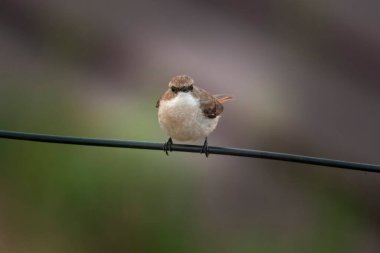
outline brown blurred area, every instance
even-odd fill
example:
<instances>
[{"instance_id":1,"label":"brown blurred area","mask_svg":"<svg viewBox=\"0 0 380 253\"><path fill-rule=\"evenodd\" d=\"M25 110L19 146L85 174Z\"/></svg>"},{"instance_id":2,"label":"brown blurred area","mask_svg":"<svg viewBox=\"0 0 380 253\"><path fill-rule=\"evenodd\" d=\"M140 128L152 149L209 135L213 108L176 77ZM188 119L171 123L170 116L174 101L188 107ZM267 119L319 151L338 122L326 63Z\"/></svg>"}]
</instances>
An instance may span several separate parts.
<instances>
[{"instance_id":1,"label":"brown blurred area","mask_svg":"<svg viewBox=\"0 0 380 253\"><path fill-rule=\"evenodd\" d=\"M209 138L210 145L249 148L324 157L351 161L380 164L380 89L379 76L380 56L379 1L271 1L256 0L252 1L210 0L203 1L171 0L111 1L5 0L0 3L0 128L6 130L164 142L166 138L157 125L155 103L173 75L187 74L193 77L197 85L216 94L231 94L235 100L228 104L217 129ZM368 173L253 159L212 156L207 160L202 155L173 153L168 157L159 152L73 147L0 140L0 159L3 163L0 175L0 252L155 252L378 252L380 245L380 175Z\"/></svg>"}]
</instances>

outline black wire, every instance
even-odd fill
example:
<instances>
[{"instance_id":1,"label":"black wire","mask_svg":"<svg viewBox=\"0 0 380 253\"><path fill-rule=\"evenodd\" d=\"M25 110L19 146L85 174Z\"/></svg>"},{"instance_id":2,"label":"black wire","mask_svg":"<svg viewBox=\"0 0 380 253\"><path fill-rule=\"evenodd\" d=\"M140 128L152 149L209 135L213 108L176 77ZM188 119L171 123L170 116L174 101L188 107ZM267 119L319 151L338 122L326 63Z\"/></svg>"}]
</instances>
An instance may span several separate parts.
<instances>
[{"instance_id":1,"label":"black wire","mask_svg":"<svg viewBox=\"0 0 380 253\"><path fill-rule=\"evenodd\" d=\"M249 157L265 159L285 161L299 163L332 167L380 173L380 165L367 164L361 163L356 163L344 161L313 157L289 154L255 150L209 146L208 148L210 154L228 155L234 156ZM51 135L30 133L0 130L0 138L14 139L19 140L42 142L68 144L94 146L114 147L155 150L163 150L163 144L161 143L130 141L104 139L88 138L65 136ZM202 146L192 145L186 145L172 144L172 150L174 151L200 153Z\"/></svg>"}]
</instances>

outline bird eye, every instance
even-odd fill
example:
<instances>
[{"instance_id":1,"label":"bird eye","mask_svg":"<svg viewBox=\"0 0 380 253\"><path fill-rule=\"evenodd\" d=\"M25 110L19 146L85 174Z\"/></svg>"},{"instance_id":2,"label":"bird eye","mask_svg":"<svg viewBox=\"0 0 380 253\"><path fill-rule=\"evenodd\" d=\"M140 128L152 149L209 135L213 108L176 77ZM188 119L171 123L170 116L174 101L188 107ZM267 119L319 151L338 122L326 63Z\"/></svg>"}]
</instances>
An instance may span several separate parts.
<instances>
[{"instance_id":1,"label":"bird eye","mask_svg":"<svg viewBox=\"0 0 380 253\"><path fill-rule=\"evenodd\" d=\"M176 93L177 91L176 87L172 86L171 89L172 92Z\"/></svg>"},{"instance_id":2,"label":"bird eye","mask_svg":"<svg viewBox=\"0 0 380 253\"><path fill-rule=\"evenodd\" d=\"M188 89L188 90L192 91L193 89L193 85L190 85Z\"/></svg>"}]
</instances>

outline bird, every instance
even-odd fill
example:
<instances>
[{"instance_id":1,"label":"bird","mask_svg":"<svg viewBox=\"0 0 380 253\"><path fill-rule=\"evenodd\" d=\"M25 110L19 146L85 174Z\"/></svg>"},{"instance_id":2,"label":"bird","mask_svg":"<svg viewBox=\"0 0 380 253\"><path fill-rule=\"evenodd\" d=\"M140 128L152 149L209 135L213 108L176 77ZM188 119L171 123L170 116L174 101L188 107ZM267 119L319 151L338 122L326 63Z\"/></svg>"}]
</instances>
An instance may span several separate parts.
<instances>
[{"instance_id":1,"label":"bird","mask_svg":"<svg viewBox=\"0 0 380 253\"><path fill-rule=\"evenodd\" d=\"M220 95L212 95L205 90L194 85L194 79L187 75L179 75L173 77L169 83L169 89L161 95L156 104L156 108L158 108L158 120L161 128L169 137L168 141L164 143L163 148L164 152L168 155L168 151L172 152L173 139L179 141L195 141L204 138L204 142L201 151L207 158L209 155L207 136L215 130L224 108L223 104L231 100L232 96Z\"/></svg>"}]
</instances>

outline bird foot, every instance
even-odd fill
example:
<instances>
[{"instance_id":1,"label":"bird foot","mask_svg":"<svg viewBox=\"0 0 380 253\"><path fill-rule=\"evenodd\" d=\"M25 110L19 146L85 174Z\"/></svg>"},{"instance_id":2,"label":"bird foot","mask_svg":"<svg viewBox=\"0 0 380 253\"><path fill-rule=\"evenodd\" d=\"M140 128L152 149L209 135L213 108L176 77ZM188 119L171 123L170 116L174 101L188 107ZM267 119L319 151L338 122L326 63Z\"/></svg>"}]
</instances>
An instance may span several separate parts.
<instances>
[{"instance_id":1,"label":"bird foot","mask_svg":"<svg viewBox=\"0 0 380 253\"><path fill-rule=\"evenodd\" d=\"M205 156L208 157L209 155L208 144L207 137L206 137L203 145L201 150L201 154L204 153L205 153Z\"/></svg>"},{"instance_id":2,"label":"bird foot","mask_svg":"<svg viewBox=\"0 0 380 253\"><path fill-rule=\"evenodd\" d=\"M172 152L172 145L173 143L172 138L169 138L167 142L164 143L163 148L163 149L167 156L168 155L170 154L167 152Z\"/></svg>"}]
</instances>

